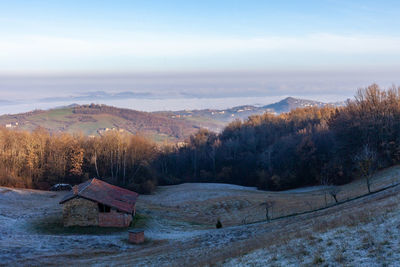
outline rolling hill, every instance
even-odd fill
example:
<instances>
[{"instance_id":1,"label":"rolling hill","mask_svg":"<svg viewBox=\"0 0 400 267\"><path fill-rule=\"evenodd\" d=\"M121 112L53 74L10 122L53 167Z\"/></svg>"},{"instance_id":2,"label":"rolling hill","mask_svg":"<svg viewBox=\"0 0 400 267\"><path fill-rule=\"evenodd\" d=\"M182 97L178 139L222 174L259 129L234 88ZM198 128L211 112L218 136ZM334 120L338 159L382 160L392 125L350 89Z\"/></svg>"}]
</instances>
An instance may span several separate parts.
<instances>
[{"instance_id":1,"label":"rolling hill","mask_svg":"<svg viewBox=\"0 0 400 267\"><path fill-rule=\"evenodd\" d=\"M136 134L140 133L158 142L162 142L166 140L174 142L183 140L195 132L200 128L205 128L214 131L219 132L230 122L236 119L245 119L249 116L269 112L278 114L284 112L303 107L316 106L323 106L328 104L320 102L289 97L271 105L259 106L246 105L223 109L184 110L180 111L154 112L144 112L128 109L124 109L110 106L93 104L87 105L80 105L74 104L67 106L49 110L37 110L25 113L10 115L4 115L0 116L0 124L9 128L17 128L27 130L33 130L38 127L42 127L52 132L82 133L86 135L100 135L107 131L112 130L125 131L129 133Z\"/></svg>"},{"instance_id":2,"label":"rolling hill","mask_svg":"<svg viewBox=\"0 0 400 267\"><path fill-rule=\"evenodd\" d=\"M302 99L290 97L288 97L280 101L272 104L261 106L248 105L238 106L226 109L214 109L192 110L186 110L166 112L158 112L171 118L182 118L194 122L213 123L214 128L210 129L216 131L221 131L226 124L236 119L244 120L245 119L252 115L262 114L266 112L277 114L288 112L297 108L314 107L321 107L327 105L340 106L344 105L344 102L327 103L311 100Z\"/></svg>"},{"instance_id":3,"label":"rolling hill","mask_svg":"<svg viewBox=\"0 0 400 267\"><path fill-rule=\"evenodd\" d=\"M38 110L21 114L0 116L0 124L10 128L19 128L27 130L32 130L38 127L42 127L52 132L65 132L74 133L81 132L86 135L96 135L112 129L124 131L134 134L140 133L156 141L170 140L171 141L182 140L187 136L195 132L199 128L185 120L172 119L160 114L155 114L127 109L123 109L109 106L92 104L90 105L77 105L49 110Z\"/></svg>"}]
</instances>

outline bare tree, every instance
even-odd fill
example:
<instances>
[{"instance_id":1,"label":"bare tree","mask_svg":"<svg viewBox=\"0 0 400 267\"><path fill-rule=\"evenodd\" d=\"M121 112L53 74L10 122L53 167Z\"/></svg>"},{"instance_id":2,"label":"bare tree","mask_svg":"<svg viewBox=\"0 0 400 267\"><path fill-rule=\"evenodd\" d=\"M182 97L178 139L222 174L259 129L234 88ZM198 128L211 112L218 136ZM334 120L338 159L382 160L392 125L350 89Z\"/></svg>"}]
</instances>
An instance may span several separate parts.
<instances>
[{"instance_id":1,"label":"bare tree","mask_svg":"<svg viewBox=\"0 0 400 267\"><path fill-rule=\"evenodd\" d=\"M97 178L101 178L100 177L97 164L97 152L95 149L94 155L94 159L93 157L95 169L96 170Z\"/></svg>"},{"instance_id":2,"label":"bare tree","mask_svg":"<svg viewBox=\"0 0 400 267\"><path fill-rule=\"evenodd\" d=\"M324 194L325 206L327 206L327 194L329 190L329 185L330 187L331 183L328 173L328 169L325 164L325 166L322 167L321 173L320 184L325 187L324 188L323 190Z\"/></svg>"},{"instance_id":3,"label":"bare tree","mask_svg":"<svg viewBox=\"0 0 400 267\"><path fill-rule=\"evenodd\" d=\"M270 221L273 217L273 208L275 204L275 201L272 201L268 200L260 204L261 206L265 206L266 216L265 214L267 221Z\"/></svg>"},{"instance_id":4,"label":"bare tree","mask_svg":"<svg viewBox=\"0 0 400 267\"><path fill-rule=\"evenodd\" d=\"M368 190L368 193L371 193L371 177L376 167L376 152L370 148L369 144L365 144L359 153L355 155L354 160L356 163L358 168L361 173L361 175L365 178Z\"/></svg>"},{"instance_id":5,"label":"bare tree","mask_svg":"<svg viewBox=\"0 0 400 267\"><path fill-rule=\"evenodd\" d=\"M339 194L341 190L340 188L336 186L333 186L329 188L328 191L331 196L335 201L337 204L338 202L337 195Z\"/></svg>"}]
</instances>

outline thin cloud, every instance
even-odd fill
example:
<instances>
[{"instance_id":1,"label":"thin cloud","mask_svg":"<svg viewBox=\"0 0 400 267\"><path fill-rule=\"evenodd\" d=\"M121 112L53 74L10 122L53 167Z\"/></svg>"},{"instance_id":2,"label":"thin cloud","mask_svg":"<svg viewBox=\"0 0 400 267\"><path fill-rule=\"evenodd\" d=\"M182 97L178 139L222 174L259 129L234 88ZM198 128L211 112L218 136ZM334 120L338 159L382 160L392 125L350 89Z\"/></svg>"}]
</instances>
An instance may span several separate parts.
<instances>
[{"instance_id":1,"label":"thin cloud","mask_svg":"<svg viewBox=\"0 0 400 267\"><path fill-rule=\"evenodd\" d=\"M59 70L84 69L103 69L116 68L149 66L150 68L153 61L166 60L171 62L187 59L207 59L210 63L217 62L219 66L236 64L240 64L240 58L248 55L275 58L273 62L279 62L277 55L289 54L293 57L309 54L311 63L303 63L317 65L325 60L324 55L329 58L330 54L349 55L359 55L368 54L368 56L392 54L393 62L400 54L400 38L388 36L369 36L363 35L351 36L323 33L303 36L288 37L236 38L225 38L179 35L172 36L151 34L142 35L134 34L128 34L124 36L110 36L106 39L86 38L74 38L33 35L27 35L0 39L0 70L26 70L38 68L51 70L55 68ZM256 59L253 66L260 66ZM287 60L281 64L291 64ZM380 63L385 64L385 59Z\"/></svg>"}]
</instances>

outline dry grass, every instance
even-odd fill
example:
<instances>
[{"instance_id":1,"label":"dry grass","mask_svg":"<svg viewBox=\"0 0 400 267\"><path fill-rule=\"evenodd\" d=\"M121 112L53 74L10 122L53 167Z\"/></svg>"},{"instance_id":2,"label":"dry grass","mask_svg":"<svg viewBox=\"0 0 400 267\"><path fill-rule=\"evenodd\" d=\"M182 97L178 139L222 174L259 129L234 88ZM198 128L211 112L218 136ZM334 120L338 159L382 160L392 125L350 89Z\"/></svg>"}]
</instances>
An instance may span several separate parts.
<instances>
[{"instance_id":1,"label":"dry grass","mask_svg":"<svg viewBox=\"0 0 400 267\"><path fill-rule=\"evenodd\" d=\"M340 210L340 206L333 207L334 211L328 212L322 210L323 216L316 215L314 219L312 216L299 216L299 222L273 231L273 233L268 233L261 235L254 239L244 241L239 244L235 244L229 247L229 251L226 251L213 260L221 263L230 258L240 258L254 250L262 248L274 254L278 247L284 248L284 252L280 252L290 257L299 258L299 259L312 258L312 264L315 265L326 263L322 254L317 251L313 254L306 248L313 247L320 249L327 247L335 247L335 243L331 240L323 240L318 235L334 229L338 229L337 233L341 235L346 234L342 227L356 228L362 225L373 222L377 224L381 223L388 214L399 208L400 196L396 194L388 200L377 197L376 201L369 201L363 204L363 200L357 200L354 206L349 205ZM362 229L360 229L357 234L363 237L361 241L362 246L360 249L368 251L370 257L375 257L382 255L388 251L387 247L392 243L387 240L378 243L373 234ZM337 264L343 264L350 260L346 255L348 249L344 243L336 248L333 258ZM293 240L303 240L297 245L293 247ZM337 212L341 212L339 217ZM199 261L198 265L203 265Z\"/></svg>"},{"instance_id":2,"label":"dry grass","mask_svg":"<svg viewBox=\"0 0 400 267\"><path fill-rule=\"evenodd\" d=\"M266 220L266 212L264 203L267 201L274 204L269 211L270 218L276 218L298 214L315 210L335 205L336 203L326 190L320 189L310 192L277 192L254 190L226 190L232 193L226 196L214 195L210 193L210 198L198 200L194 197L180 202L169 203L162 198L164 191L169 190L161 186L159 203L150 203L146 200L139 200L139 208L156 211L163 214L167 218L175 219L207 225L212 229L219 218L224 226L241 225ZM372 182L371 189L375 191L400 182L400 166L396 166L379 172L371 179ZM341 190L337 196L339 201L344 201L358 197L367 194L368 192L365 180L358 180L349 184L337 187ZM193 185L193 193L197 190L196 185ZM348 218L349 224L351 224L352 219ZM213 188L208 190L212 192Z\"/></svg>"},{"instance_id":3,"label":"dry grass","mask_svg":"<svg viewBox=\"0 0 400 267\"><path fill-rule=\"evenodd\" d=\"M249 221L265 218L265 207L260 205L267 200L276 202L272 213L274 217L291 213L305 211L325 204L324 195L319 191L305 193L295 192L265 192L252 189L238 189L226 190L227 195L214 194L216 190L202 192L206 197L196 199L192 197L197 192L190 192L188 200L182 201L175 201L178 196L174 192L170 196L175 202L168 203L168 198L162 197L162 193L141 198L138 207L138 212L150 215L152 219L157 218L161 230L181 229L187 231L204 228L207 223L209 228L214 228L218 216L224 225L224 229L200 231L201 234L177 240L153 240L143 246L137 247L129 247L121 242L122 234L117 241L110 240L110 244L119 244L118 248L107 249L106 257L96 253L104 248L95 246L87 251L64 249L51 257L41 259L37 258L38 263L61 262L71 253L78 253L80 257L67 258L78 265L88 265L98 263L105 265L151 265L164 266L172 263L176 266L187 266L220 265L228 258L243 258L257 249L265 249L265 254L259 257L267 257L271 266L285 265L285 259L290 258L300 262L304 261L311 265L346 265L351 261L350 246L339 242L347 235L344 229L352 229L353 233L364 237L357 244L361 249L365 249L370 256L385 261L384 257L389 255L388 251L393 251L393 255L400 254L399 243L396 236L390 236L398 232L388 229L385 239L377 239L359 225L384 222L390 220L389 213L399 211L400 195L399 197L400 185L384 191L315 212L255 224L243 225L243 217L248 216ZM25 209L31 212L32 218L36 217L38 205L45 212L47 203L58 201L50 198L50 193L37 192L33 194L15 194L15 198L19 200ZM377 187L392 184L391 178L399 173L400 167L395 167L378 174L374 177ZM353 194L352 189L357 193L364 193L363 180L341 187L342 191L338 196L340 201ZM162 220L179 223L183 225L162 224ZM329 256L321 248L329 248L333 253ZM336 236L323 236L328 231L334 231ZM75 237L78 241L92 238L79 236ZM237 227L227 228L228 225L242 225ZM10 204L4 203L3 209L8 208ZM400 224L395 224L393 228L400 229ZM17 200L3 199L11 202ZM193 191L197 186L193 185ZM50 207L55 208L53 203ZM36 202L31 201L37 198Z\"/></svg>"}]
</instances>

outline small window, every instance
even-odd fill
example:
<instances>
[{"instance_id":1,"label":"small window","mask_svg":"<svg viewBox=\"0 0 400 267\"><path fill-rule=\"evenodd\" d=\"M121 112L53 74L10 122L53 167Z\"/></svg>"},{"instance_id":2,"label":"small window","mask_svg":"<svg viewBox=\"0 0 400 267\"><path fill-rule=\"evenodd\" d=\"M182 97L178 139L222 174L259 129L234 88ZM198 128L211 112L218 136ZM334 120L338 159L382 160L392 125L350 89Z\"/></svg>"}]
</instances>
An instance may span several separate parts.
<instances>
[{"instance_id":1,"label":"small window","mask_svg":"<svg viewBox=\"0 0 400 267\"><path fill-rule=\"evenodd\" d=\"M101 203L98 203L99 212L103 213L107 213L110 212L110 207Z\"/></svg>"}]
</instances>

